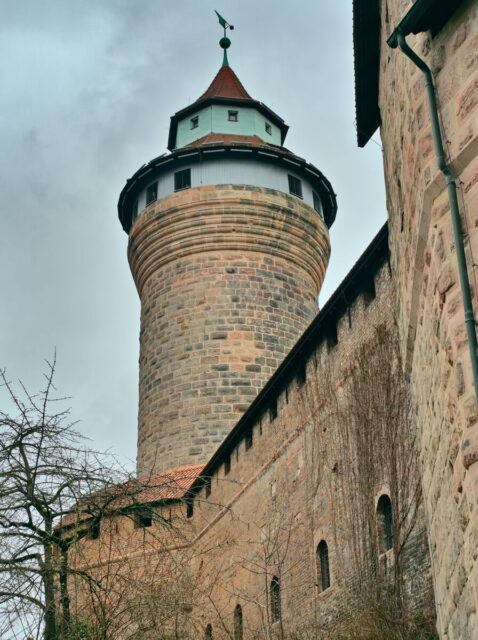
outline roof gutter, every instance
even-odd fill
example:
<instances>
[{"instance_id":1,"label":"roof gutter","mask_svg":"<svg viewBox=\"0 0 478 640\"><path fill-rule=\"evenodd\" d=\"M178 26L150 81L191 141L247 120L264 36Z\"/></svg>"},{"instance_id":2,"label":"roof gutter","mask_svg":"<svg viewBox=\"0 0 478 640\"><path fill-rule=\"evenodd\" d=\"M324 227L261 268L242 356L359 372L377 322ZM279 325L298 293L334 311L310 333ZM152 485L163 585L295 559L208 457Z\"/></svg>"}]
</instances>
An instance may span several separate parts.
<instances>
[{"instance_id":1,"label":"roof gutter","mask_svg":"<svg viewBox=\"0 0 478 640\"><path fill-rule=\"evenodd\" d=\"M471 361L476 401L478 405L478 345L476 331L476 323L474 315L464 245L462 228L457 196L456 180L446 159L440 127L436 95L432 73L428 66L410 47L404 38L419 27L417 21L422 19L421 5L425 6L428 2L417 2L387 40L388 45L392 48L398 47L423 73L428 102L430 120L433 140L438 167L445 178L448 194L460 284L461 289L470 357Z\"/></svg>"}]
</instances>

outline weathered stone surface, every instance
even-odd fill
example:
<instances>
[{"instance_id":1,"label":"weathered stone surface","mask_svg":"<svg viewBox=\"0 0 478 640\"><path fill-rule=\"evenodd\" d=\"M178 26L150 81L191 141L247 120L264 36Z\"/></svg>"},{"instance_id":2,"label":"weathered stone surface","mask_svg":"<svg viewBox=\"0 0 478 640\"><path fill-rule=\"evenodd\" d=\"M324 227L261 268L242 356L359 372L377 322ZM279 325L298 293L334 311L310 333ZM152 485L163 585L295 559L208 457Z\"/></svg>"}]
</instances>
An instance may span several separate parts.
<instances>
[{"instance_id":1,"label":"weathered stone surface","mask_svg":"<svg viewBox=\"0 0 478 640\"><path fill-rule=\"evenodd\" d=\"M466 505L477 505L477 486L467 478L477 465L476 408L464 322L463 305L457 274L455 250L445 183L438 169L435 153L424 141L428 140L430 122L422 73L397 49L382 59L380 79L380 102L388 208L390 225L392 262L397 279L399 308L398 312L402 349L409 374L420 441L424 497L430 525L429 538L432 551L440 638L451 640L471 640L478 637L476 614L478 607L478 567L476 563L476 523L466 515ZM438 34L431 38L426 33L408 37L407 41L431 66L434 73L446 151L451 167L455 171L465 238L470 278L476 313L476 279L472 263L477 262L478 234L476 221L478 150L477 108L478 104L478 3L465 1ZM409 8L405 2L387 2L395 27Z\"/></svg>"},{"instance_id":2,"label":"weathered stone surface","mask_svg":"<svg viewBox=\"0 0 478 640\"><path fill-rule=\"evenodd\" d=\"M207 460L217 447L217 437L207 436L197 440L198 432L213 420L220 420L225 434L236 423L238 415L259 391L318 311L317 299L326 269L330 249L327 228L316 212L297 198L267 189L243 187L240 200L229 185L209 186L179 191L151 205L136 221L130 233L128 256L142 304L140 346L138 469L142 474Z\"/></svg>"}]
</instances>

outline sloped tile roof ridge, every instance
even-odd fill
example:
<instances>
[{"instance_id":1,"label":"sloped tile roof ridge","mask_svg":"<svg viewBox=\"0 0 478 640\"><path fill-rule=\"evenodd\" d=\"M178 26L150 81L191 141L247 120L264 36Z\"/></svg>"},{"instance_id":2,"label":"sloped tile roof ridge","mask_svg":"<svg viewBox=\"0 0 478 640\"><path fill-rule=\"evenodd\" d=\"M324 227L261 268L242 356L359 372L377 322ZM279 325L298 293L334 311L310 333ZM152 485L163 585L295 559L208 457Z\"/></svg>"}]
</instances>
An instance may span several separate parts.
<instances>
[{"instance_id":1,"label":"sloped tile roof ridge","mask_svg":"<svg viewBox=\"0 0 478 640\"><path fill-rule=\"evenodd\" d=\"M250 95L249 95L231 67L227 65L223 65L219 70L208 88L196 101L197 102L210 98L216 97L237 98L253 100Z\"/></svg>"}]
</instances>

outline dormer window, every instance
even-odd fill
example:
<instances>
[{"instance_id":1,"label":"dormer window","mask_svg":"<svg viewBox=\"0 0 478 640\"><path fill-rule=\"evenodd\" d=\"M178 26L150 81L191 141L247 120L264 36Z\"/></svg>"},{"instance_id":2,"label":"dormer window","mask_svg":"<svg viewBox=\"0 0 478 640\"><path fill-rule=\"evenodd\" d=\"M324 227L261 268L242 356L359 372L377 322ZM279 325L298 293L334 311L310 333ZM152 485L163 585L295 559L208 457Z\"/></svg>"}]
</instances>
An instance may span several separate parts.
<instances>
[{"instance_id":1,"label":"dormer window","mask_svg":"<svg viewBox=\"0 0 478 640\"><path fill-rule=\"evenodd\" d=\"M265 125L265 130L267 134L272 135L272 131L271 124L270 124L266 122Z\"/></svg>"},{"instance_id":2,"label":"dormer window","mask_svg":"<svg viewBox=\"0 0 478 640\"><path fill-rule=\"evenodd\" d=\"M154 183L148 186L146 192L146 206L157 200L157 188L158 184L159 183L155 182Z\"/></svg>"},{"instance_id":3,"label":"dormer window","mask_svg":"<svg viewBox=\"0 0 478 640\"><path fill-rule=\"evenodd\" d=\"M190 129L194 129L198 127L199 117L200 116L195 116L190 119Z\"/></svg>"},{"instance_id":4,"label":"dormer window","mask_svg":"<svg viewBox=\"0 0 478 640\"><path fill-rule=\"evenodd\" d=\"M238 111L228 110L228 120L233 122L237 122L238 120Z\"/></svg>"},{"instance_id":5,"label":"dormer window","mask_svg":"<svg viewBox=\"0 0 478 640\"><path fill-rule=\"evenodd\" d=\"M302 198L303 197L302 192L302 187L301 180L292 175L288 175L289 186L289 190L290 194L294 195L300 198Z\"/></svg>"}]
</instances>

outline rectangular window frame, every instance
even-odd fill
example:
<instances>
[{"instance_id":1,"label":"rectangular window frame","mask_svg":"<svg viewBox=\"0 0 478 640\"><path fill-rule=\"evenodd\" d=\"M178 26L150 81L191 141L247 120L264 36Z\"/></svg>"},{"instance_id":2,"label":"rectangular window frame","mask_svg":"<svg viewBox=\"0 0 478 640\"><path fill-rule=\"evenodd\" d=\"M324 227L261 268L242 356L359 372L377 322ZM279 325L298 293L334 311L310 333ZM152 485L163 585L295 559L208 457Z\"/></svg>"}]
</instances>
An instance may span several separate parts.
<instances>
[{"instance_id":1,"label":"rectangular window frame","mask_svg":"<svg viewBox=\"0 0 478 640\"><path fill-rule=\"evenodd\" d=\"M314 209L320 216L323 220L322 206L320 198L317 193L314 191L312 192L313 196L313 207Z\"/></svg>"},{"instance_id":2,"label":"rectangular window frame","mask_svg":"<svg viewBox=\"0 0 478 640\"><path fill-rule=\"evenodd\" d=\"M236 110L228 110L228 121L233 122L238 122L239 120L238 115L238 111Z\"/></svg>"},{"instance_id":3,"label":"rectangular window frame","mask_svg":"<svg viewBox=\"0 0 478 640\"><path fill-rule=\"evenodd\" d=\"M301 180L295 176L288 174L289 189L289 193L303 200L302 184Z\"/></svg>"},{"instance_id":4,"label":"rectangular window frame","mask_svg":"<svg viewBox=\"0 0 478 640\"><path fill-rule=\"evenodd\" d=\"M174 190L175 192L183 190L191 187L191 169L187 168L174 173Z\"/></svg>"},{"instance_id":5,"label":"rectangular window frame","mask_svg":"<svg viewBox=\"0 0 478 640\"><path fill-rule=\"evenodd\" d=\"M270 123L266 122L265 125L265 130L268 135L272 135L272 128Z\"/></svg>"},{"instance_id":6,"label":"rectangular window frame","mask_svg":"<svg viewBox=\"0 0 478 640\"><path fill-rule=\"evenodd\" d=\"M146 189L146 206L147 206L157 200L158 183L157 181L155 182L150 184Z\"/></svg>"},{"instance_id":7,"label":"rectangular window frame","mask_svg":"<svg viewBox=\"0 0 478 640\"><path fill-rule=\"evenodd\" d=\"M193 116L190 120L190 128L191 130L197 128L198 128L199 122L199 116Z\"/></svg>"}]
</instances>

